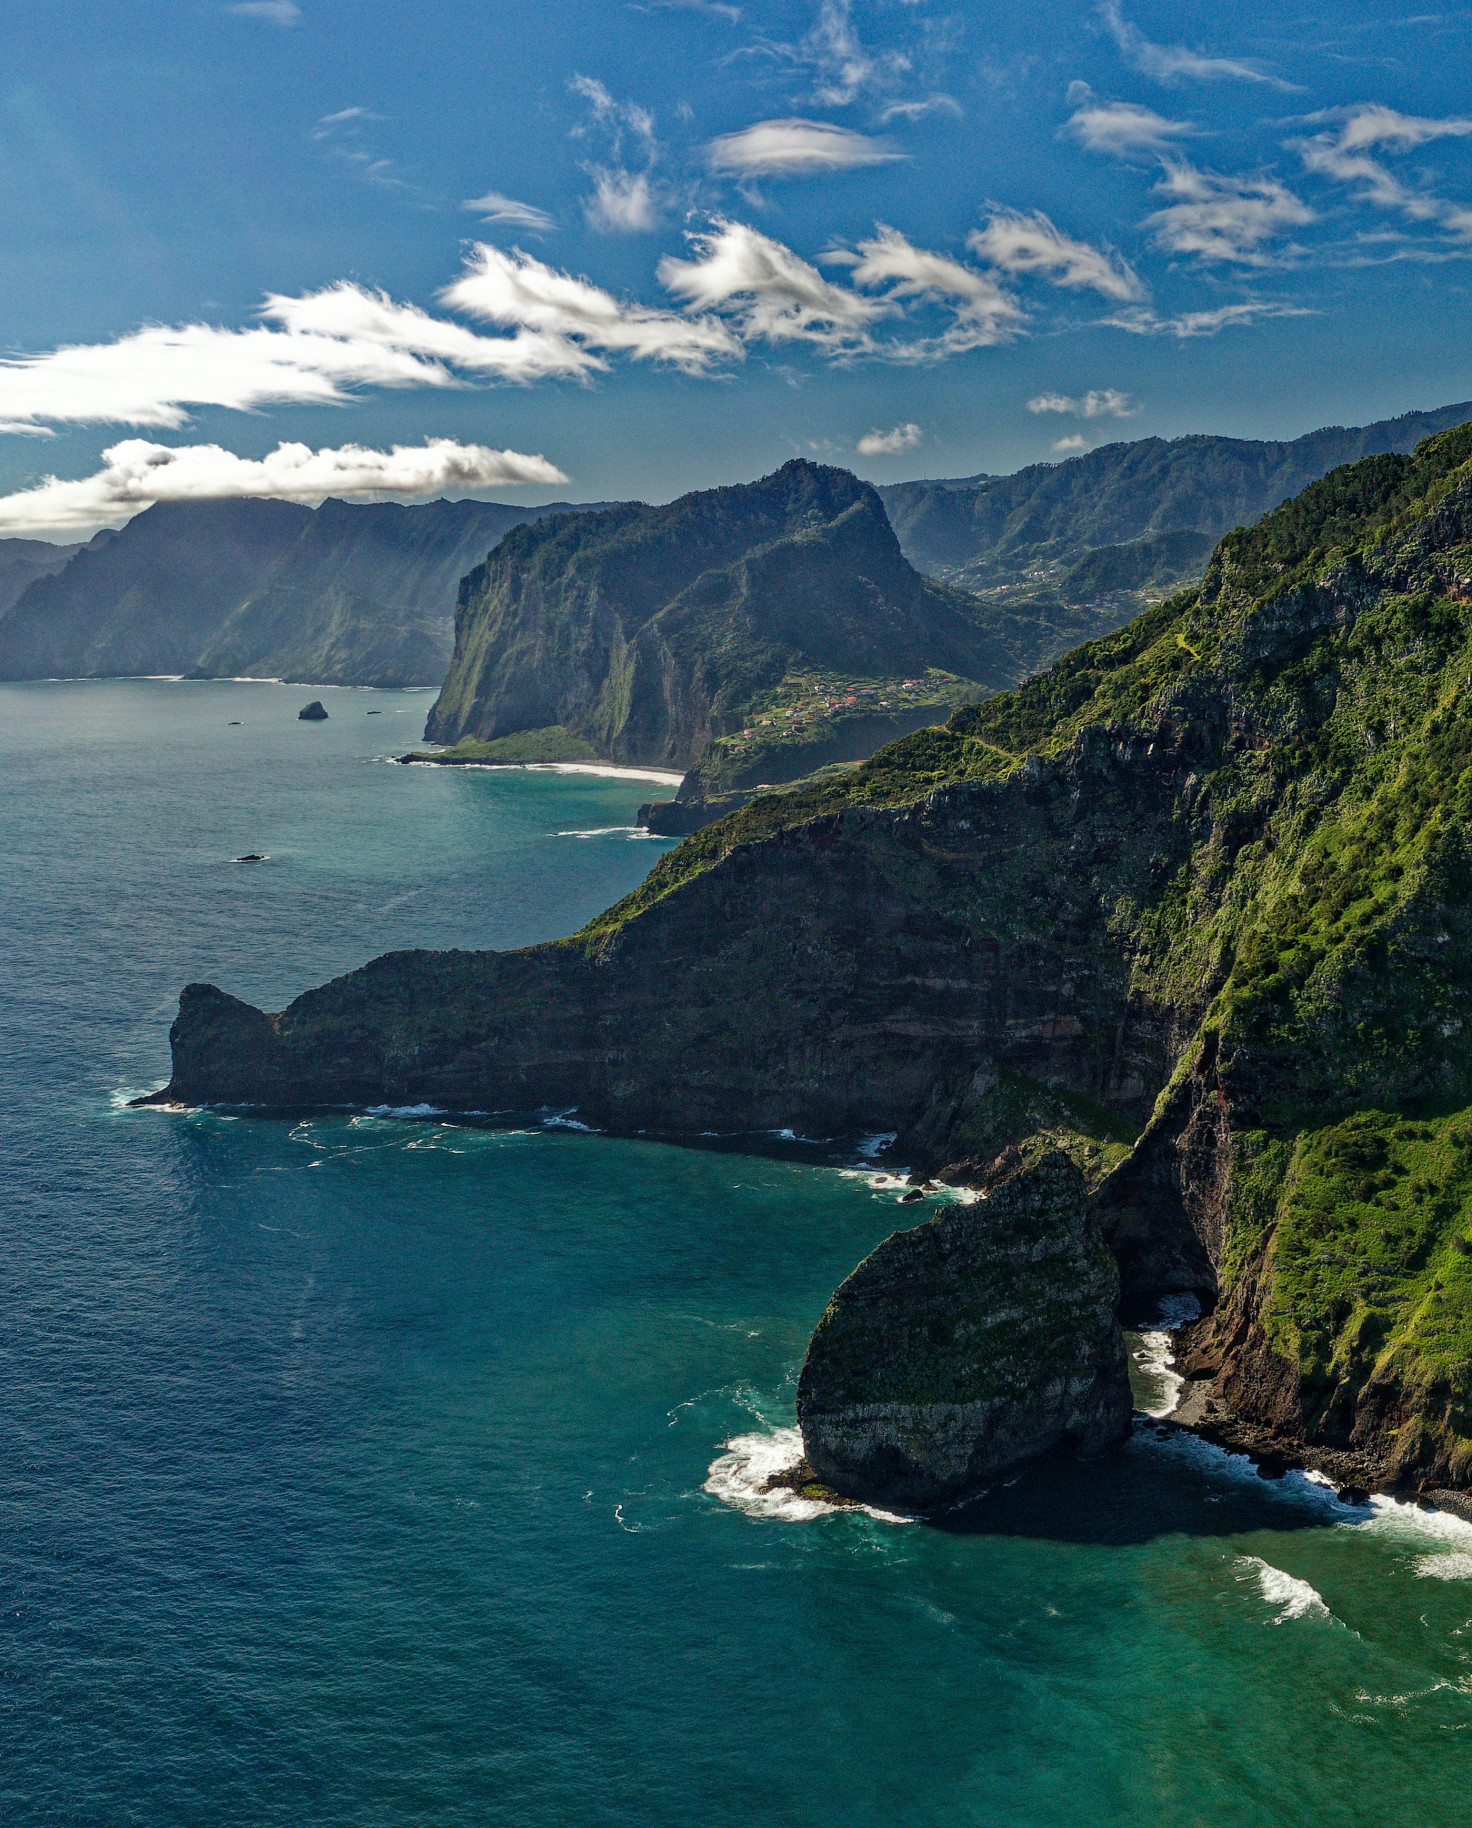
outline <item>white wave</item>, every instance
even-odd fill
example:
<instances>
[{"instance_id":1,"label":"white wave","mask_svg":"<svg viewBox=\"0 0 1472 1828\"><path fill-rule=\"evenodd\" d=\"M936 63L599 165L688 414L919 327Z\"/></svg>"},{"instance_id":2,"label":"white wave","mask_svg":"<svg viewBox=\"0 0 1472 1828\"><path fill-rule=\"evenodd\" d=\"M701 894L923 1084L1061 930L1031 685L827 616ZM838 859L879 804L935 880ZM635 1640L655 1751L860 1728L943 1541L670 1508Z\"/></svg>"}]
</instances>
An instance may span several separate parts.
<instances>
[{"instance_id":1,"label":"white wave","mask_svg":"<svg viewBox=\"0 0 1472 1828\"><path fill-rule=\"evenodd\" d=\"M542 1119L543 1127L558 1127L589 1134L601 1134L595 1127L577 1120L567 1112L552 1114Z\"/></svg>"},{"instance_id":2,"label":"white wave","mask_svg":"<svg viewBox=\"0 0 1472 1828\"><path fill-rule=\"evenodd\" d=\"M1418 1556L1413 1564L1415 1573L1420 1577L1444 1580L1472 1580L1472 1553L1454 1551Z\"/></svg>"},{"instance_id":3,"label":"white wave","mask_svg":"<svg viewBox=\"0 0 1472 1828\"><path fill-rule=\"evenodd\" d=\"M650 834L642 833L642 827L624 825L615 827L557 831L549 835L560 837L569 837L583 839L596 838L606 836L622 836L626 838Z\"/></svg>"},{"instance_id":4,"label":"white wave","mask_svg":"<svg viewBox=\"0 0 1472 1828\"><path fill-rule=\"evenodd\" d=\"M1125 1335L1131 1361L1142 1386L1135 1403L1142 1413L1157 1419L1168 1417L1175 1409L1185 1380L1174 1369L1173 1342L1169 1331L1151 1331Z\"/></svg>"},{"instance_id":5,"label":"white wave","mask_svg":"<svg viewBox=\"0 0 1472 1828\"><path fill-rule=\"evenodd\" d=\"M711 1464L703 1489L724 1503L753 1517L803 1523L827 1515L857 1510L874 1519L890 1523L909 1523L913 1519L867 1506L841 1506L810 1498L784 1485L766 1489L775 1476L793 1471L802 1459L803 1448L800 1430L793 1426L768 1433L753 1433L733 1437L724 1444L726 1451Z\"/></svg>"},{"instance_id":6,"label":"white wave","mask_svg":"<svg viewBox=\"0 0 1472 1828\"><path fill-rule=\"evenodd\" d=\"M365 1114L370 1117L385 1118L417 1118L446 1115L445 1109L428 1103L418 1103L413 1105L391 1106L386 1104L366 1108Z\"/></svg>"},{"instance_id":7,"label":"white wave","mask_svg":"<svg viewBox=\"0 0 1472 1828\"><path fill-rule=\"evenodd\" d=\"M1315 1589L1307 1582L1293 1576L1256 1556L1237 1557L1240 1580L1255 1580L1264 1601L1278 1609L1275 1624L1306 1617L1331 1617L1329 1608Z\"/></svg>"},{"instance_id":8,"label":"white wave","mask_svg":"<svg viewBox=\"0 0 1472 1828\"><path fill-rule=\"evenodd\" d=\"M897 1140L897 1132L883 1132L866 1136L860 1139L857 1152L860 1158L872 1158Z\"/></svg>"}]
</instances>

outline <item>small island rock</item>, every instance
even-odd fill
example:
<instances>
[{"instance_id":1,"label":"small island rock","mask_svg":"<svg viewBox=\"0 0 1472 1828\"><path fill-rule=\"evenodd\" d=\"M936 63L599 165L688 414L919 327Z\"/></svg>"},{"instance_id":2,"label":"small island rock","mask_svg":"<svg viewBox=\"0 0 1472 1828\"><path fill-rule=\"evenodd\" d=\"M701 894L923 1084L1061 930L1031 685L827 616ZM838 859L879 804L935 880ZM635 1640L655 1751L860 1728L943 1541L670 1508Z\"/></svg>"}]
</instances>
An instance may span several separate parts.
<instances>
[{"instance_id":1,"label":"small island rock","mask_svg":"<svg viewBox=\"0 0 1472 1828\"><path fill-rule=\"evenodd\" d=\"M298 720L315 721L328 720L329 714L320 701L313 701L298 712Z\"/></svg>"},{"instance_id":2,"label":"small island rock","mask_svg":"<svg viewBox=\"0 0 1472 1828\"><path fill-rule=\"evenodd\" d=\"M995 1188L982 1203L944 1206L928 1223L890 1236L841 1284L815 1330L799 1380L797 1405L807 1461L818 1480L845 1496L899 1511L930 1512L966 1497L997 1475L1070 1440L1082 1453L1099 1453L1127 1435L1132 1409L1124 1342L1116 1319L1119 1273L1086 1212L1084 1178L1065 1153L1054 1148Z\"/></svg>"}]
</instances>

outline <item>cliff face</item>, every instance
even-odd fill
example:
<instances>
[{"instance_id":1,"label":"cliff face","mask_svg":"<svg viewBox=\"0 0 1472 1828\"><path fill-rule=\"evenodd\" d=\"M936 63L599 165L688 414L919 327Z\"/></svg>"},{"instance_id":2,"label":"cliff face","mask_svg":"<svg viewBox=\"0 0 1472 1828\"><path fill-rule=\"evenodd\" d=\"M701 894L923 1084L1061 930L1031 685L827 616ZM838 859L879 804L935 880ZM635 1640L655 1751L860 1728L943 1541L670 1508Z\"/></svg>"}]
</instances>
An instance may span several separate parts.
<instances>
[{"instance_id":1,"label":"cliff face","mask_svg":"<svg viewBox=\"0 0 1472 1828\"><path fill-rule=\"evenodd\" d=\"M841 1494L902 1511L933 1511L978 1490L986 1481L1068 1441L1086 1455L1101 1452L1128 1434L1132 1408L1124 1343L1115 1316L1119 1288L1117 1270L1086 1213L1084 1177L1065 1153L1056 1149L992 1187L983 1204L946 1206L929 1222L886 1239L839 1287L817 1326L798 1382L797 1406L807 1462L818 1479Z\"/></svg>"},{"instance_id":2,"label":"cliff face","mask_svg":"<svg viewBox=\"0 0 1472 1828\"><path fill-rule=\"evenodd\" d=\"M1016 676L972 599L921 578L904 560L875 491L846 472L796 460L758 483L692 494L662 508L629 507L547 523L511 535L461 587L453 660L425 732L433 741L491 740L523 730L559 725L585 737L614 760L688 768L713 738L741 731L761 697L804 668L852 682L896 681L933 669L991 686Z\"/></svg>"},{"instance_id":3,"label":"cliff face","mask_svg":"<svg viewBox=\"0 0 1472 1828\"><path fill-rule=\"evenodd\" d=\"M0 679L176 674L198 677L265 676L328 684L435 685L442 679L452 646L452 618L458 580L510 528L547 511L493 503L351 504L330 500L316 510L285 502L264 500L161 504L142 512L119 533L75 551L63 568L28 582L0 618Z\"/></svg>"},{"instance_id":4,"label":"cliff face","mask_svg":"<svg viewBox=\"0 0 1472 1828\"><path fill-rule=\"evenodd\" d=\"M1095 1216L1131 1296L1191 1288L1219 1305L1192 1343L1212 1424L1229 1437L1288 1447L1357 1480L1472 1484L1472 427L1335 473L1253 529L1221 542L1203 583L1012 691L893 745L835 784L764 796L669 852L638 891L571 940L510 955L398 953L266 1016L203 986L187 990L174 1031L174 1097L276 1104L427 1101L465 1110L576 1104L590 1120L619 1130L896 1129L912 1162L979 1180L1006 1149L1045 1132L1090 1168Z\"/></svg>"}]
</instances>

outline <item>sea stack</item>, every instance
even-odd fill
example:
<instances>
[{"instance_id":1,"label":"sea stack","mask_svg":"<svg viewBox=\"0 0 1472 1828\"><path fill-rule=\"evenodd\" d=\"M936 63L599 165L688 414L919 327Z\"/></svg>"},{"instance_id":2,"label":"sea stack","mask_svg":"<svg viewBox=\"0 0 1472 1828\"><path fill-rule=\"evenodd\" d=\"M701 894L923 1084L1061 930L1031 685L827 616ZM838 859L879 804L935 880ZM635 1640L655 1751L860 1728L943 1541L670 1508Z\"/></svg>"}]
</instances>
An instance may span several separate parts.
<instances>
[{"instance_id":1,"label":"sea stack","mask_svg":"<svg viewBox=\"0 0 1472 1828\"><path fill-rule=\"evenodd\" d=\"M843 1496L903 1512L934 1512L973 1494L994 1477L1069 1441L1083 1454L1098 1454L1127 1435L1132 1409L1124 1344L1116 1316L1119 1282L1115 1265L1086 1212L1084 1177L1062 1149L1049 1149L975 1205L946 1205L927 1223L887 1238L839 1287L815 1330L799 1380L797 1406L807 1462L817 1479Z\"/></svg>"},{"instance_id":2,"label":"sea stack","mask_svg":"<svg viewBox=\"0 0 1472 1828\"><path fill-rule=\"evenodd\" d=\"M307 721L322 721L328 719L329 714L321 702L314 700L299 711L297 719Z\"/></svg>"}]
</instances>

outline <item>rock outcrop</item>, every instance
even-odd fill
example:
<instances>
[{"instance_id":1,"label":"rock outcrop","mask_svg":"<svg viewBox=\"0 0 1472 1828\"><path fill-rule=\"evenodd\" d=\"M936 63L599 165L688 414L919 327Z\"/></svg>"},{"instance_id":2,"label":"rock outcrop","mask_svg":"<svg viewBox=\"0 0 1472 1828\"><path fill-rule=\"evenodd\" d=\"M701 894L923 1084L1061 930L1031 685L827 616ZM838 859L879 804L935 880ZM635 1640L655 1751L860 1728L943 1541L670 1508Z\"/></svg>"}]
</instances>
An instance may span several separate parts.
<instances>
[{"instance_id":1,"label":"rock outcrop","mask_svg":"<svg viewBox=\"0 0 1472 1828\"><path fill-rule=\"evenodd\" d=\"M860 1264L835 1293L812 1338L798 1384L797 1407L807 1463L820 1481L844 1496L901 1512L932 1512L977 1492L990 1479L1066 1443L1087 1455L1100 1453L1128 1434L1132 1409L1124 1344L1116 1317L1119 1275L1086 1210L1084 1177L1066 1154L1054 1148L998 1185L978 1204L945 1206L928 1222L889 1237Z\"/></svg>"}]
</instances>

